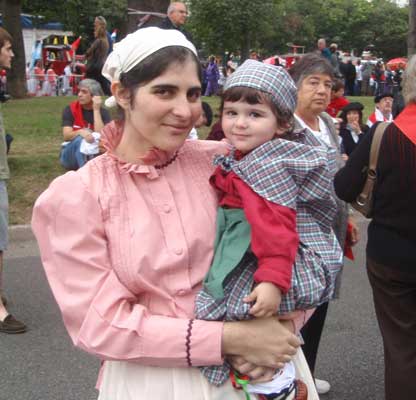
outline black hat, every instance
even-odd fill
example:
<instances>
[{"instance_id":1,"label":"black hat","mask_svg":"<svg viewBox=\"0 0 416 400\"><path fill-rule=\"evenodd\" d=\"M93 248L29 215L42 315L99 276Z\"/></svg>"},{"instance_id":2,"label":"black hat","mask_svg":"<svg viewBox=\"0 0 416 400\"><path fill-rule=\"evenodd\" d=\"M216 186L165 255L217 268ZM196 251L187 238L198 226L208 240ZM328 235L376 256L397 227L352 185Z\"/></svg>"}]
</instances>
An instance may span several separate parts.
<instances>
[{"instance_id":1,"label":"black hat","mask_svg":"<svg viewBox=\"0 0 416 400\"><path fill-rule=\"evenodd\" d=\"M374 101L376 104L380 102L380 100L386 97L389 97L394 98L393 94L391 93L382 93L384 94L380 94L376 96L375 95Z\"/></svg>"},{"instance_id":2,"label":"black hat","mask_svg":"<svg viewBox=\"0 0 416 400\"><path fill-rule=\"evenodd\" d=\"M205 102L202 102L202 108L207 120L206 126L210 126L212 122L213 114L212 110L209 104Z\"/></svg>"},{"instance_id":3,"label":"black hat","mask_svg":"<svg viewBox=\"0 0 416 400\"><path fill-rule=\"evenodd\" d=\"M352 102L343 107L341 111L346 114L348 112L354 110L358 111L362 111L364 108L363 104L359 102Z\"/></svg>"},{"instance_id":4,"label":"black hat","mask_svg":"<svg viewBox=\"0 0 416 400\"><path fill-rule=\"evenodd\" d=\"M343 119L344 122L346 122L346 116L349 111L358 111L362 116L362 112L364 108L363 104L359 102L352 102L343 107L339 116L339 117Z\"/></svg>"}]
</instances>

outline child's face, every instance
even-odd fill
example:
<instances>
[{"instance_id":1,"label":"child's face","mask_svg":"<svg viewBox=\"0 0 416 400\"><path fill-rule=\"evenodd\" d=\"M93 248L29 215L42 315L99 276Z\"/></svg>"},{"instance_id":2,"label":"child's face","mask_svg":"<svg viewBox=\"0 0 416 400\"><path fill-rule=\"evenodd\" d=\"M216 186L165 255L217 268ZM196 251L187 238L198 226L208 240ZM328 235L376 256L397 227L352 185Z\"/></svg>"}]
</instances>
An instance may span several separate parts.
<instances>
[{"instance_id":1,"label":"child's face","mask_svg":"<svg viewBox=\"0 0 416 400\"><path fill-rule=\"evenodd\" d=\"M245 101L240 100L236 102L226 101L224 103L222 117L222 127L225 135L238 150L244 153L248 152L270 140L277 135L281 135L285 132L284 128L278 126L276 118L269 105L263 103L251 105Z\"/></svg>"},{"instance_id":2,"label":"child's face","mask_svg":"<svg viewBox=\"0 0 416 400\"><path fill-rule=\"evenodd\" d=\"M333 99L339 98L343 96L344 96L344 88L341 88L337 91L332 91L331 94L331 98L335 98Z\"/></svg>"}]
</instances>

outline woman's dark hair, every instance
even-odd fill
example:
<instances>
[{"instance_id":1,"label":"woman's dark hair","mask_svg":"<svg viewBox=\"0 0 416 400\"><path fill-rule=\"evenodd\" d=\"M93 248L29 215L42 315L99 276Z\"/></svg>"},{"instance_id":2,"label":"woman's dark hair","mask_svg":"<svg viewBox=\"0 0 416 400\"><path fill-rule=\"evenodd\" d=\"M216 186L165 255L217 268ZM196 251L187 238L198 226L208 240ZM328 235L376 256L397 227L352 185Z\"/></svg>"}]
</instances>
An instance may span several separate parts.
<instances>
[{"instance_id":1,"label":"woman's dark hair","mask_svg":"<svg viewBox=\"0 0 416 400\"><path fill-rule=\"evenodd\" d=\"M357 111L359 114L359 122L358 120L361 129L364 131L365 128L366 130L366 126L363 122L363 114L361 109L350 109L346 111L347 112L342 111L339 117L342 119L341 128L345 128L347 125L348 124L347 115L350 111Z\"/></svg>"},{"instance_id":2,"label":"woman's dark hair","mask_svg":"<svg viewBox=\"0 0 416 400\"><path fill-rule=\"evenodd\" d=\"M184 47L178 46L171 46L160 49L146 58L131 70L120 75L120 84L130 92L131 105L133 106L134 96L139 87L144 85L164 73L171 65L176 63L183 64L190 59L194 61L196 66L199 80L202 81L202 69L199 60L192 51ZM118 106L119 119L124 119L124 112L122 108Z\"/></svg>"},{"instance_id":3,"label":"woman's dark hair","mask_svg":"<svg viewBox=\"0 0 416 400\"><path fill-rule=\"evenodd\" d=\"M306 77L311 75L318 74L327 75L330 79L334 80L334 70L332 66L327 59L320 55L313 53L307 53L298 60L296 62L288 71L292 78L295 82L298 88L299 88L303 81Z\"/></svg>"},{"instance_id":4,"label":"woman's dark hair","mask_svg":"<svg viewBox=\"0 0 416 400\"><path fill-rule=\"evenodd\" d=\"M267 104L271 109L273 113L276 118L278 125L283 127L287 125L293 126L293 113L283 110L279 109L272 100L269 94L265 93L253 88L240 86L242 87L233 87L226 90L222 95L220 109L220 113L222 114L225 101L236 102L240 101L244 101L251 105L260 104Z\"/></svg>"}]
</instances>

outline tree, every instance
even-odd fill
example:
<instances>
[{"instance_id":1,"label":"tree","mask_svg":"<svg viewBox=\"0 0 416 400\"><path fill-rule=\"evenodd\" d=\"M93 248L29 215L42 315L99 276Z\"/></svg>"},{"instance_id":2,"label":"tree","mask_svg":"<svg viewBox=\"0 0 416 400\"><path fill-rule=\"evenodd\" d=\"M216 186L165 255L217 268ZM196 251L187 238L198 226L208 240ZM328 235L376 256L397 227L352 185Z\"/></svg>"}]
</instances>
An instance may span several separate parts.
<instances>
[{"instance_id":1,"label":"tree","mask_svg":"<svg viewBox=\"0 0 416 400\"><path fill-rule=\"evenodd\" d=\"M409 27L407 45L407 51L408 57L416 53L416 0L409 0Z\"/></svg>"},{"instance_id":2,"label":"tree","mask_svg":"<svg viewBox=\"0 0 416 400\"><path fill-rule=\"evenodd\" d=\"M210 0L209 2L205 0L189 0L190 16L190 28L198 45L213 53L221 54L227 51L231 52L240 51L242 59L248 58L249 49L254 48L258 49L265 40L272 34L275 20L275 7L272 0Z\"/></svg>"},{"instance_id":3,"label":"tree","mask_svg":"<svg viewBox=\"0 0 416 400\"><path fill-rule=\"evenodd\" d=\"M15 0L3 0L2 4L3 16L3 27L9 32L13 39L13 49L15 56L12 62L12 68L7 73L7 86L9 94L15 98L22 98L26 96L26 91L25 56L23 38L20 18L21 10L21 1Z\"/></svg>"},{"instance_id":4,"label":"tree","mask_svg":"<svg viewBox=\"0 0 416 400\"><path fill-rule=\"evenodd\" d=\"M66 0L63 8L61 0L22 0L22 8L23 12L35 15L39 15L44 17L38 20L41 23L52 21L63 23L65 29L73 31L75 35L83 37L80 50L81 52L85 50L93 40L93 23L96 16L101 15L105 17L107 21L107 29L110 31L116 28L120 29L127 22L127 0Z\"/></svg>"}]
</instances>

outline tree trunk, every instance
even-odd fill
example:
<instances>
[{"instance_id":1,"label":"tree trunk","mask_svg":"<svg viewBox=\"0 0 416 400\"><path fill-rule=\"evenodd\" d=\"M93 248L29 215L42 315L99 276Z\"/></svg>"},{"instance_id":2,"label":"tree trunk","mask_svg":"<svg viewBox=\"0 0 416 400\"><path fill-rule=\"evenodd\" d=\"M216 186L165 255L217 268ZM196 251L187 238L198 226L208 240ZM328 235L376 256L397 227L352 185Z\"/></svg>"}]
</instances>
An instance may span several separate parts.
<instances>
[{"instance_id":1,"label":"tree trunk","mask_svg":"<svg viewBox=\"0 0 416 400\"><path fill-rule=\"evenodd\" d=\"M240 43L241 49L240 48L241 53L241 62L243 62L247 59L249 58L250 50L250 36L248 32L248 28L243 31L245 32L241 39L241 45Z\"/></svg>"},{"instance_id":2,"label":"tree trunk","mask_svg":"<svg viewBox=\"0 0 416 400\"><path fill-rule=\"evenodd\" d=\"M128 0L128 8L130 8L139 11L146 11L162 13L166 13L168 7L170 3L170 0ZM126 33L130 33L135 31L141 22L140 20L146 16L142 14L140 15L128 15L127 26L123 29ZM142 26L156 26L160 24L162 18L151 16L148 20L144 19L144 22Z\"/></svg>"},{"instance_id":3,"label":"tree trunk","mask_svg":"<svg viewBox=\"0 0 416 400\"><path fill-rule=\"evenodd\" d=\"M10 95L15 98L21 98L25 97L27 92L26 88L25 57L23 38L20 18L21 10L21 0L3 0L3 27L9 32L13 39L13 51L15 55L12 61L12 67L7 73L7 90Z\"/></svg>"},{"instance_id":4,"label":"tree trunk","mask_svg":"<svg viewBox=\"0 0 416 400\"><path fill-rule=\"evenodd\" d=\"M416 0L409 0L409 27L407 44L408 46L408 57L416 53Z\"/></svg>"}]
</instances>

